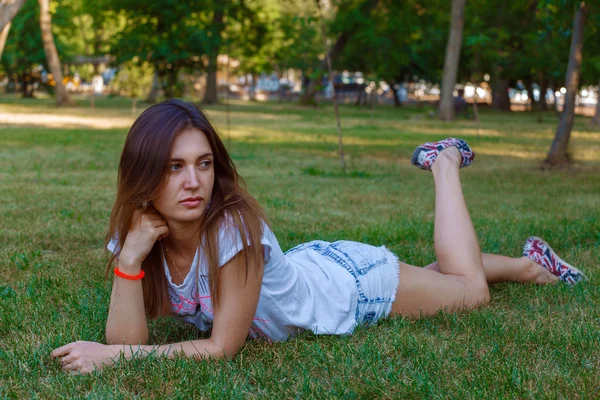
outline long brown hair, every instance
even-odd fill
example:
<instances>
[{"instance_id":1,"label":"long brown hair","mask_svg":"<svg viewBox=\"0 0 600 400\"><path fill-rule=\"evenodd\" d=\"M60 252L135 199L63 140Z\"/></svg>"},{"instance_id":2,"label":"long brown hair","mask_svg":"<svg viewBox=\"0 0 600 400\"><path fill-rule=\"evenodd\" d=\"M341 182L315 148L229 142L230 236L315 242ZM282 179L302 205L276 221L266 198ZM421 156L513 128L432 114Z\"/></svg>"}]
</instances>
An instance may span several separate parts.
<instances>
[{"instance_id":1,"label":"long brown hair","mask_svg":"<svg viewBox=\"0 0 600 400\"><path fill-rule=\"evenodd\" d=\"M130 129L125 142L119 165L117 195L111 214L106 244L116 235L120 245L108 264L107 273L124 244L134 211L157 198L166 183L174 140L180 132L191 127L204 132L213 153L215 179L209 208L203 213L200 231L200 245L208 263L210 288L213 306L218 308L219 231L222 223L233 223L240 234L244 248L242 252L247 278L250 264L262 268L264 263L261 242L263 224L266 220L263 210L255 199L244 189L245 185L219 136L203 111L193 104L178 100L168 100L150 107L139 116ZM163 265L160 245L158 240L142 264L146 276L142 281L145 309L150 318L170 312L167 294L167 283Z\"/></svg>"}]
</instances>

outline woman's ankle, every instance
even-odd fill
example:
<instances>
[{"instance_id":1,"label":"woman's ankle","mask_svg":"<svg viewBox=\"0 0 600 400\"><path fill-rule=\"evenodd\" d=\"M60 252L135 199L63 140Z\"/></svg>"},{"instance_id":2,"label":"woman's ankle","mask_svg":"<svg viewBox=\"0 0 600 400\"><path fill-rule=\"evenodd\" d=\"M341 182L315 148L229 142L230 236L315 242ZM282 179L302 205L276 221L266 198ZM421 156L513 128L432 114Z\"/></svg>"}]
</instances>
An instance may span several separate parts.
<instances>
[{"instance_id":1,"label":"woman's ankle","mask_svg":"<svg viewBox=\"0 0 600 400\"><path fill-rule=\"evenodd\" d=\"M523 263L523 267L519 281L523 283L529 283L546 284L555 283L559 281L559 279L549 271L541 265L526 257L521 257L519 260Z\"/></svg>"},{"instance_id":2,"label":"woman's ankle","mask_svg":"<svg viewBox=\"0 0 600 400\"><path fill-rule=\"evenodd\" d=\"M522 265L521 271L518 278L518 281L523 283L532 282L538 277L540 272L536 263L526 257L520 257L519 260Z\"/></svg>"}]
</instances>

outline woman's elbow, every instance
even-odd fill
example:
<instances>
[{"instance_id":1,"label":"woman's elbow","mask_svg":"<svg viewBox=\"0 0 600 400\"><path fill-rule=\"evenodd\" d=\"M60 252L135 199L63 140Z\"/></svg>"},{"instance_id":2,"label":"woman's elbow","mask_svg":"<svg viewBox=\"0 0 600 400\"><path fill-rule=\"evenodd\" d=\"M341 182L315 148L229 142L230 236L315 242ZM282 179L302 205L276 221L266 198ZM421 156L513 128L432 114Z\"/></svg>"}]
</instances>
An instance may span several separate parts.
<instances>
[{"instance_id":1,"label":"woman's elbow","mask_svg":"<svg viewBox=\"0 0 600 400\"><path fill-rule=\"evenodd\" d=\"M236 344L232 344L230 345L225 345L220 347L216 355L220 358L224 358L228 360L230 360L234 358L238 353L241 349L242 345Z\"/></svg>"}]
</instances>

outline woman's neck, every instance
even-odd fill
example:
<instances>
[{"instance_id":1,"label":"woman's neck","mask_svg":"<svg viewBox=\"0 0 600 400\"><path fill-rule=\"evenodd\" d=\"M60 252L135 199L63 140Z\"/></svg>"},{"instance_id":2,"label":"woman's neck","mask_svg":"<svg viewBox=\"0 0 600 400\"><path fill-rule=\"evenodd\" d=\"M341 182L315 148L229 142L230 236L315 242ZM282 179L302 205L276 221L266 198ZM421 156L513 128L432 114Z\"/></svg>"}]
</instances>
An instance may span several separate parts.
<instances>
[{"instance_id":1,"label":"woman's neck","mask_svg":"<svg viewBox=\"0 0 600 400\"><path fill-rule=\"evenodd\" d=\"M169 232L168 236L164 239L168 245L180 255L195 253L199 243L200 226L200 222L189 224L179 224L171 222L168 222Z\"/></svg>"}]
</instances>

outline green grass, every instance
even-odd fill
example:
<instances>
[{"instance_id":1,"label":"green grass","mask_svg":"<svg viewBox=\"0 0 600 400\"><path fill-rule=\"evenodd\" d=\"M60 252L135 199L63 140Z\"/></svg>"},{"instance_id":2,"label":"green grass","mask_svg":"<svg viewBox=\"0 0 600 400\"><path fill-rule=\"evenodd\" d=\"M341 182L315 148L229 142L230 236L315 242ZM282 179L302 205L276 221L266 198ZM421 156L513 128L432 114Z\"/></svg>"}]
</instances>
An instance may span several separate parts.
<instances>
[{"instance_id":1,"label":"green grass","mask_svg":"<svg viewBox=\"0 0 600 400\"><path fill-rule=\"evenodd\" d=\"M409 165L413 148L421 142L456 135L467 139L478 154L475 164L463 172L464 192L483 251L518 256L524 241L532 233L546 238L563 258L585 269L591 280L577 287L504 284L491 287L491 306L468 313L462 312L414 320L391 318L347 337L316 336L308 333L282 344L249 341L234 361L138 359L88 376L67 376L49 356L51 350L73 340L103 341L111 283L103 281L106 259L102 244L115 191L118 159L128 128L106 129L40 126L37 116L20 125L0 126L0 397L209 398L269 397L274 398L425 398L594 398L600 390L600 132L588 129L586 118L577 118L570 149L578 164L567 170L544 171L538 168L553 139L557 121L553 114L544 115L544 123L536 123L536 115L484 112L479 125L467 120L444 124L428 116L429 109L398 110L382 107L372 111L342 106L342 122L349 174L341 175L332 107L301 108L288 104L231 104L230 130L226 128L226 105L208 108L250 190L264 206L283 250L312 239L347 239L387 246L406 262L420 266L433 261L433 218L434 196L431 175ZM78 108L55 110L50 100L23 100L1 97L0 113L41 114L130 118L129 102L118 99L98 99L96 111L90 111L83 99ZM153 344L198 338L198 332L168 318L150 323Z\"/></svg>"}]
</instances>

